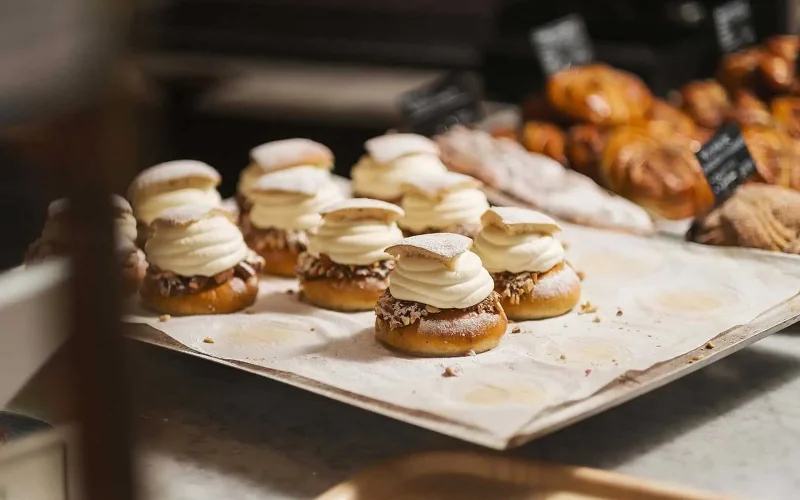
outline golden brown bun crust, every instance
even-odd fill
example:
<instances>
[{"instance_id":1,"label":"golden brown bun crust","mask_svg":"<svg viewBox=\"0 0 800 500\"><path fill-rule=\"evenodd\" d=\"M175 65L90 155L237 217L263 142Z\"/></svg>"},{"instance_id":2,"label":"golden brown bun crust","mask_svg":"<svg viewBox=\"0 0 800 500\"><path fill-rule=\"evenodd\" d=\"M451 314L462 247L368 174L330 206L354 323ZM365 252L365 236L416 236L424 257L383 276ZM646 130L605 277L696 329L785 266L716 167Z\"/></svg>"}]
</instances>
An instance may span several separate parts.
<instances>
[{"instance_id":1,"label":"golden brown bun crust","mask_svg":"<svg viewBox=\"0 0 800 500\"><path fill-rule=\"evenodd\" d=\"M348 312L373 310L379 298L388 287L388 280L381 280L372 278L364 279L321 279L301 282L301 290L306 300L319 307L332 310Z\"/></svg>"},{"instance_id":2,"label":"golden brown bun crust","mask_svg":"<svg viewBox=\"0 0 800 500\"><path fill-rule=\"evenodd\" d=\"M263 268L263 273L266 274L285 277L295 277L295 268L300 252L287 248L278 250L270 249L266 249L257 253L265 260L265 264Z\"/></svg>"},{"instance_id":3,"label":"golden brown bun crust","mask_svg":"<svg viewBox=\"0 0 800 500\"><path fill-rule=\"evenodd\" d=\"M242 310L255 302L258 292L258 276L252 276L245 281L238 277L234 277L226 282L198 293L166 297L159 294L155 280L145 279L140 290L140 295L145 306L159 312L174 315L188 315L227 314Z\"/></svg>"},{"instance_id":4,"label":"golden brown bun crust","mask_svg":"<svg viewBox=\"0 0 800 500\"><path fill-rule=\"evenodd\" d=\"M560 265L547 272L540 275L539 282L533 288L530 293L521 297L519 303L513 304L509 296L502 297L501 304L508 317L515 321L542 319L554 317L568 313L579 303L581 295L581 287L579 277L575 275L571 286L561 294L557 295L542 293L541 281L545 279L565 279L559 274L566 273L576 274L574 270L568 265ZM497 289L498 293L502 291Z\"/></svg>"},{"instance_id":5,"label":"golden brown bun crust","mask_svg":"<svg viewBox=\"0 0 800 500\"><path fill-rule=\"evenodd\" d=\"M479 353L490 350L498 345L507 328L508 320L501 308L497 313L477 313L481 321L475 321L476 313L468 313L458 310L443 310L437 313L428 315L423 320L426 324L426 331L421 333L419 329L422 321L418 321L410 325L395 329L390 328L389 322L376 316L375 329L377 339L387 345L408 354L425 357L447 357L467 355L470 350ZM473 328L472 324L479 325Z\"/></svg>"}]
</instances>

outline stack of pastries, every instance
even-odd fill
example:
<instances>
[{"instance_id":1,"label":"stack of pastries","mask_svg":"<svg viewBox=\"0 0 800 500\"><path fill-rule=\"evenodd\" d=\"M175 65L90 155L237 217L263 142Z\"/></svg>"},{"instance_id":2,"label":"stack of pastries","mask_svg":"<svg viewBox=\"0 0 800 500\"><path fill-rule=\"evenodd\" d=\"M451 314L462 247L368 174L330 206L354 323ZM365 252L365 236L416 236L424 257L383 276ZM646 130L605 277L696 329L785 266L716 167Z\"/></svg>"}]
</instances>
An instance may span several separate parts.
<instances>
[{"instance_id":1,"label":"stack of pastries","mask_svg":"<svg viewBox=\"0 0 800 500\"><path fill-rule=\"evenodd\" d=\"M570 68L556 74L548 81L545 95L531 98L524 107L525 123L517 138L531 151L546 155L590 177L607 188L668 219L679 219L702 215L712 207L713 198L694 154L724 123L738 123L759 170L753 180L799 190L800 86L795 69L800 38L793 36L777 36L766 41L763 45L725 56L721 62L715 79L690 82L671 95L669 102L653 97L641 81L632 75L601 64ZM507 136L509 131L501 130L499 134Z\"/></svg>"}]
</instances>

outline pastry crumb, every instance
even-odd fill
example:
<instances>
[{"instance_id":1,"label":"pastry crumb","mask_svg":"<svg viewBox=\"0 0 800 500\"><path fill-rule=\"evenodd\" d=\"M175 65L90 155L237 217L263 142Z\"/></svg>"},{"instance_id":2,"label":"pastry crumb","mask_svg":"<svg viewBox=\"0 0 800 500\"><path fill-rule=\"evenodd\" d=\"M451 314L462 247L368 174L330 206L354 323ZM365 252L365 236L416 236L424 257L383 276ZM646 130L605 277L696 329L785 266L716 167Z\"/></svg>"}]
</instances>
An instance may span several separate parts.
<instances>
[{"instance_id":1,"label":"pastry crumb","mask_svg":"<svg viewBox=\"0 0 800 500\"><path fill-rule=\"evenodd\" d=\"M521 332L521 328L519 326L515 326L511 329L511 333L516 334Z\"/></svg>"},{"instance_id":2,"label":"pastry crumb","mask_svg":"<svg viewBox=\"0 0 800 500\"><path fill-rule=\"evenodd\" d=\"M310 331L313 332L315 331L315 327L310 327Z\"/></svg>"},{"instance_id":3,"label":"pastry crumb","mask_svg":"<svg viewBox=\"0 0 800 500\"><path fill-rule=\"evenodd\" d=\"M691 359L691 361L698 361L702 359L700 356L693 356Z\"/></svg>"},{"instance_id":4,"label":"pastry crumb","mask_svg":"<svg viewBox=\"0 0 800 500\"><path fill-rule=\"evenodd\" d=\"M576 271L576 273L580 281L584 281L586 274L584 271Z\"/></svg>"},{"instance_id":5,"label":"pastry crumb","mask_svg":"<svg viewBox=\"0 0 800 500\"><path fill-rule=\"evenodd\" d=\"M617 308L616 315L618 317L622 316L623 314L623 312L621 308Z\"/></svg>"},{"instance_id":6,"label":"pastry crumb","mask_svg":"<svg viewBox=\"0 0 800 500\"><path fill-rule=\"evenodd\" d=\"M158 319L159 322L166 322L170 320L171 318L172 317L168 314L164 314L158 317Z\"/></svg>"},{"instance_id":7,"label":"pastry crumb","mask_svg":"<svg viewBox=\"0 0 800 500\"><path fill-rule=\"evenodd\" d=\"M468 356L475 356L477 355L475 351L474 350L470 350L465 354Z\"/></svg>"},{"instance_id":8,"label":"pastry crumb","mask_svg":"<svg viewBox=\"0 0 800 500\"><path fill-rule=\"evenodd\" d=\"M713 349L715 347L712 341L708 341L705 345L705 348L708 349Z\"/></svg>"},{"instance_id":9,"label":"pastry crumb","mask_svg":"<svg viewBox=\"0 0 800 500\"><path fill-rule=\"evenodd\" d=\"M255 314L255 311L252 309L246 309L244 313L250 315Z\"/></svg>"},{"instance_id":10,"label":"pastry crumb","mask_svg":"<svg viewBox=\"0 0 800 500\"><path fill-rule=\"evenodd\" d=\"M580 304L580 308L578 312L579 315L592 313L596 312L598 308L591 303L589 300L586 301Z\"/></svg>"},{"instance_id":11,"label":"pastry crumb","mask_svg":"<svg viewBox=\"0 0 800 500\"><path fill-rule=\"evenodd\" d=\"M444 377L456 377L461 375L462 371L460 367L458 366L446 366L442 375Z\"/></svg>"},{"instance_id":12,"label":"pastry crumb","mask_svg":"<svg viewBox=\"0 0 800 500\"><path fill-rule=\"evenodd\" d=\"M285 293L289 295L291 295L295 293L296 292L292 289L287 289Z\"/></svg>"},{"instance_id":13,"label":"pastry crumb","mask_svg":"<svg viewBox=\"0 0 800 500\"><path fill-rule=\"evenodd\" d=\"M430 305L425 305L425 308L428 313L434 314L440 312L440 309Z\"/></svg>"},{"instance_id":14,"label":"pastry crumb","mask_svg":"<svg viewBox=\"0 0 800 500\"><path fill-rule=\"evenodd\" d=\"M203 340L203 343L209 344L213 344L214 342L214 340L213 339L209 337L205 337Z\"/></svg>"},{"instance_id":15,"label":"pastry crumb","mask_svg":"<svg viewBox=\"0 0 800 500\"><path fill-rule=\"evenodd\" d=\"M563 354L562 353L559 357L560 360L566 360L566 356Z\"/></svg>"},{"instance_id":16,"label":"pastry crumb","mask_svg":"<svg viewBox=\"0 0 800 500\"><path fill-rule=\"evenodd\" d=\"M600 323L602 320L600 316L598 315L596 315L593 319L592 321L595 323Z\"/></svg>"},{"instance_id":17,"label":"pastry crumb","mask_svg":"<svg viewBox=\"0 0 800 500\"><path fill-rule=\"evenodd\" d=\"M585 376L589 376L591 374L592 370L590 369L586 369L584 373L585 373Z\"/></svg>"},{"instance_id":18,"label":"pastry crumb","mask_svg":"<svg viewBox=\"0 0 800 500\"><path fill-rule=\"evenodd\" d=\"M569 249L570 245L571 244L567 241L562 240L561 243L562 247L566 250Z\"/></svg>"}]
</instances>

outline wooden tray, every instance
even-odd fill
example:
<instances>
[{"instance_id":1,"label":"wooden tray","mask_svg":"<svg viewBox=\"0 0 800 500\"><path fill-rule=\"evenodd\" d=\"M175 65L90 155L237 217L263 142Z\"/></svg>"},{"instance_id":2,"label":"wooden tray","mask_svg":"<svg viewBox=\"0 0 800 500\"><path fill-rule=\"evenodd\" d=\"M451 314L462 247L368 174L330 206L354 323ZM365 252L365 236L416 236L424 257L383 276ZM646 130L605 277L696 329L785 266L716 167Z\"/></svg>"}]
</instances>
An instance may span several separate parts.
<instances>
[{"instance_id":1,"label":"wooden tray","mask_svg":"<svg viewBox=\"0 0 800 500\"><path fill-rule=\"evenodd\" d=\"M412 500L463 500L497 498L509 499L566 500L720 500L727 498L719 495L659 484L610 472L588 468L538 463L507 457L469 453L435 452L398 459L368 470L322 494L316 500Z\"/></svg>"}]
</instances>

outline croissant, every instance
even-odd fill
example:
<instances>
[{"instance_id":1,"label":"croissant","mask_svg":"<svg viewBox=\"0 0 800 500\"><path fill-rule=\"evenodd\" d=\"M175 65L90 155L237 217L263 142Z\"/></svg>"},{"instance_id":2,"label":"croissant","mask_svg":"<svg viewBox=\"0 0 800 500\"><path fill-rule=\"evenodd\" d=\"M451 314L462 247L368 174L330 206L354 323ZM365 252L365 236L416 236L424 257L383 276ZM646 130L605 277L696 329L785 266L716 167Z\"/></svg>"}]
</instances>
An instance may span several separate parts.
<instances>
[{"instance_id":1,"label":"croissant","mask_svg":"<svg viewBox=\"0 0 800 500\"><path fill-rule=\"evenodd\" d=\"M800 193L780 187L760 184L747 184L738 188L729 199L709 213L696 221L687 235L688 240L710 245L736 246L800 254Z\"/></svg>"},{"instance_id":2,"label":"croissant","mask_svg":"<svg viewBox=\"0 0 800 500\"><path fill-rule=\"evenodd\" d=\"M608 132L604 129L595 125L577 125L572 127L567 131L566 154L570 167L580 173L596 181L596 183L599 179L599 165L601 156L606 144Z\"/></svg>"},{"instance_id":3,"label":"croissant","mask_svg":"<svg viewBox=\"0 0 800 500\"><path fill-rule=\"evenodd\" d=\"M633 126L623 126L615 129L610 133L600 164L600 178L607 188L668 219L681 219L703 213L713 205L713 195L687 138L678 134L655 134L646 128Z\"/></svg>"},{"instance_id":4,"label":"croissant","mask_svg":"<svg viewBox=\"0 0 800 500\"><path fill-rule=\"evenodd\" d=\"M735 122L742 126L762 126L769 127L774 126L774 120L767 105L750 92L744 90L740 90L735 93L733 107L730 112L730 120Z\"/></svg>"},{"instance_id":5,"label":"croissant","mask_svg":"<svg viewBox=\"0 0 800 500\"><path fill-rule=\"evenodd\" d=\"M789 61L795 61L798 56L798 51L800 51L800 38L796 35L775 35L764 42L764 45L769 52Z\"/></svg>"},{"instance_id":6,"label":"croissant","mask_svg":"<svg viewBox=\"0 0 800 500\"><path fill-rule=\"evenodd\" d=\"M759 64L759 70L763 81L768 88L775 92L785 92L793 89L796 78L796 63L800 41L797 36L789 35L779 35L770 38L765 43L766 52Z\"/></svg>"},{"instance_id":7,"label":"croissant","mask_svg":"<svg viewBox=\"0 0 800 500\"><path fill-rule=\"evenodd\" d=\"M712 80L689 82L680 91L682 108L699 126L712 129L716 129L723 124L730 112L731 106L727 93L719 82Z\"/></svg>"},{"instance_id":8,"label":"croissant","mask_svg":"<svg viewBox=\"0 0 800 500\"><path fill-rule=\"evenodd\" d=\"M774 99L771 104L772 113L778 128L790 136L795 139L800 139L800 97L779 97Z\"/></svg>"},{"instance_id":9,"label":"croissant","mask_svg":"<svg viewBox=\"0 0 800 500\"><path fill-rule=\"evenodd\" d=\"M763 127L746 127L741 130L748 149L756 165L756 173L754 178L763 182L797 190L800 190L800 145L788 135L778 129Z\"/></svg>"},{"instance_id":10,"label":"croissant","mask_svg":"<svg viewBox=\"0 0 800 500\"><path fill-rule=\"evenodd\" d=\"M563 131L555 125L548 123L532 121L525 123L523 130L523 142L525 146L529 151L549 156L563 165L567 164L567 159L565 155L565 135Z\"/></svg>"},{"instance_id":11,"label":"croissant","mask_svg":"<svg viewBox=\"0 0 800 500\"><path fill-rule=\"evenodd\" d=\"M693 136L697 127L691 117L680 109L665 101L657 98L653 100L652 105L646 117L646 126L654 131L663 130L674 131L689 137Z\"/></svg>"},{"instance_id":12,"label":"croissant","mask_svg":"<svg viewBox=\"0 0 800 500\"><path fill-rule=\"evenodd\" d=\"M764 56L764 51L760 48L754 48L725 55L721 60L717 73L717 78L728 91L732 93L742 89L753 89L756 85L759 66Z\"/></svg>"},{"instance_id":13,"label":"croissant","mask_svg":"<svg viewBox=\"0 0 800 500\"><path fill-rule=\"evenodd\" d=\"M600 64L594 64L585 66L568 68L557 73L548 80L546 92L549 101L553 108L575 120L600 125L615 125L639 122L644 118L652 102L652 95L644 83L634 75Z\"/></svg>"}]
</instances>

